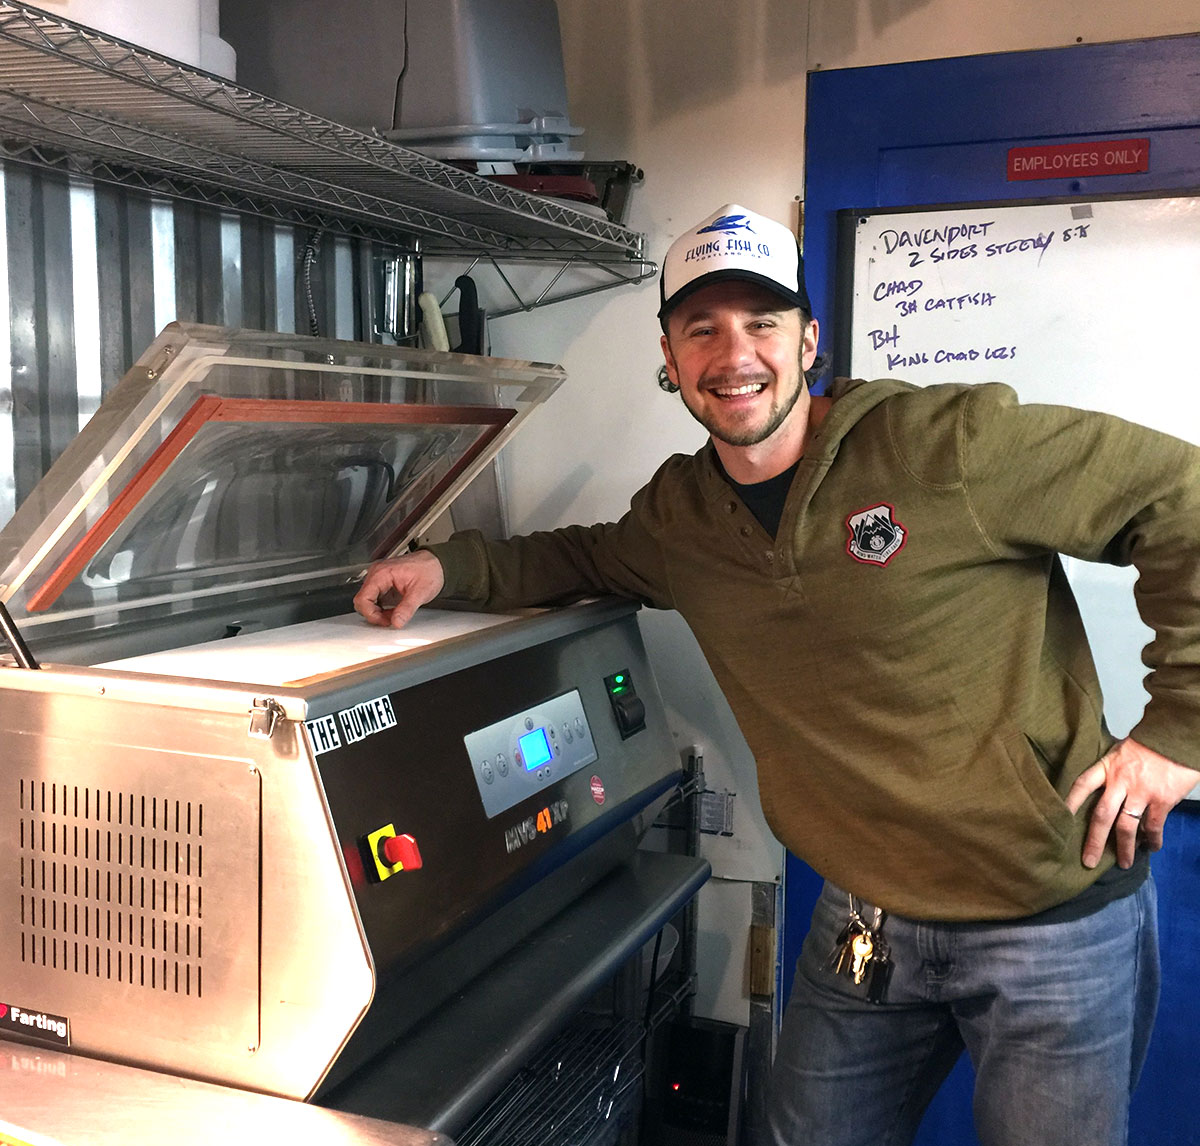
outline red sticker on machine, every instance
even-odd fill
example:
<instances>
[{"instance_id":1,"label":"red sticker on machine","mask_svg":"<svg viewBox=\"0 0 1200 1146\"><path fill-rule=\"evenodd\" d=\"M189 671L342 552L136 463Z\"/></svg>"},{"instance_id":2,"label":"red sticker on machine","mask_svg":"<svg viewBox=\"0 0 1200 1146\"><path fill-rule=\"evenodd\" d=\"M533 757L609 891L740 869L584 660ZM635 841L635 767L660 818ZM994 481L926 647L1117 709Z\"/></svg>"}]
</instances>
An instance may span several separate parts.
<instances>
[{"instance_id":1,"label":"red sticker on machine","mask_svg":"<svg viewBox=\"0 0 1200 1146\"><path fill-rule=\"evenodd\" d=\"M590 780L590 785L592 797L596 804L603 805L605 801L605 790L603 782L597 775L593 775Z\"/></svg>"}]
</instances>

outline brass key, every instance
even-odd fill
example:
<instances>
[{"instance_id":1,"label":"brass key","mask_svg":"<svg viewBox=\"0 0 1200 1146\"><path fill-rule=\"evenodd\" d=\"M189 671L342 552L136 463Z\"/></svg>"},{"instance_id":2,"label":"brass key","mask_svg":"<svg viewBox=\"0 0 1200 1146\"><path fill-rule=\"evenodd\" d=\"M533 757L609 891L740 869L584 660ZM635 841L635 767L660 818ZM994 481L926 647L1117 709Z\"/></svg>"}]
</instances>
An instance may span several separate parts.
<instances>
[{"instance_id":1,"label":"brass key","mask_svg":"<svg viewBox=\"0 0 1200 1146\"><path fill-rule=\"evenodd\" d=\"M856 934L851 943L853 957L850 970L855 985L861 985L866 974L867 968L871 960L874 944L869 933Z\"/></svg>"},{"instance_id":2,"label":"brass key","mask_svg":"<svg viewBox=\"0 0 1200 1146\"><path fill-rule=\"evenodd\" d=\"M826 968L836 974L848 973L852 959L851 942L854 936L868 929L851 902L849 917L838 935L834 946L826 962Z\"/></svg>"}]
</instances>

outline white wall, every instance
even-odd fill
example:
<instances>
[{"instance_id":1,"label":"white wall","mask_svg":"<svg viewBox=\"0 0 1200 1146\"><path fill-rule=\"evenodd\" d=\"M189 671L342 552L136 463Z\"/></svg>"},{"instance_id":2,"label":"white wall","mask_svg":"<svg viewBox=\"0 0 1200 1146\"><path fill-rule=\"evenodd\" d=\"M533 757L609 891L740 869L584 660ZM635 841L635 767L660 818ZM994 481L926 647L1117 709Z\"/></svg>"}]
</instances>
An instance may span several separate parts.
<instances>
[{"instance_id":1,"label":"white wall","mask_svg":"<svg viewBox=\"0 0 1200 1146\"><path fill-rule=\"evenodd\" d=\"M680 231L729 200L794 223L802 190L805 86L808 70L1200 32L1200 0L1011 0L1003 5L958 0L687 0L559 0L571 118L587 130L582 142L591 158L625 159L645 168L645 183L634 191L628 224L648 235L648 257L657 260ZM624 510L630 495L670 452L696 450L704 437L674 397L661 393L653 379L658 363L657 286L647 283L493 322L491 332L494 353L563 362L571 377L510 447L506 465L514 531L611 518ZM781 857L755 813L753 761L686 628L672 615L644 613L643 625L680 744L702 743L711 786L738 791L738 839L712 842L716 874L732 881L774 878ZM702 986L697 1012L744 1023L747 1011L740 972ZM709 936L709 948L742 957L744 934ZM724 899L738 891L724 886L714 893Z\"/></svg>"}]
</instances>

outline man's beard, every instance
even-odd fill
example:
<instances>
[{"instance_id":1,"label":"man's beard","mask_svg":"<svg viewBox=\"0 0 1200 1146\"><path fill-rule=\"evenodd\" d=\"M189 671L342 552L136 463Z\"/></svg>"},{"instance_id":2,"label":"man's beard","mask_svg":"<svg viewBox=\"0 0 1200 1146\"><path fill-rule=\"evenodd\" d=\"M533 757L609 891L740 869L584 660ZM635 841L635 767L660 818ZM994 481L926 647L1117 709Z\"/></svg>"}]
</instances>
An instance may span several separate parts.
<instances>
[{"instance_id":1,"label":"man's beard","mask_svg":"<svg viewBox=\"0 0 1200 1146\"><path fill-rule=\"evenodd\" d=\"M774 403L770 409L766 419L759 427L726 427L718 422L719 405L712 415L692 408L685 396L681 393L685 406L695 419L716 439L734 447L743 447L756 445L764 441L777 431L791 412L805 387L805 382L800 378L790 393ZM760 373L753 376L711 376L701 380L701 389L709 389L714 385L740 386L760 382L770 385L771 375ZM718 404L721 399L712 399Z\"/></svg>"}]
</instances>

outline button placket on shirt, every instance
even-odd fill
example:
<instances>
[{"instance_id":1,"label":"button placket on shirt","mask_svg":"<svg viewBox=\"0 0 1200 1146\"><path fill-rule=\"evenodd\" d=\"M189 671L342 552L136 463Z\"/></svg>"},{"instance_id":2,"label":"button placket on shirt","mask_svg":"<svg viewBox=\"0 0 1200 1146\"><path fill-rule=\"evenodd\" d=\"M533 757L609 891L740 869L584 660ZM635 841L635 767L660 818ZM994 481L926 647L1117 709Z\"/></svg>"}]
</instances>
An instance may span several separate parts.
<instances>
[{"instance_id":1,"label":"button placket on shirt","mask_svg":"<svg viewBox=\"0 0 1200 1146\"><path fill-rule=\"evenodd\" d=\"M732 516L737 515L741 510L745 515L749 512L736 498L730 498L724 504L725 510ZM740 537L747 540L753 539L756 531L755 524L744 522L736 527ZM757 551L761 556L769 570L774 572L775 554L773 549L769 549Z\"/></svg>"}]
</instances>

